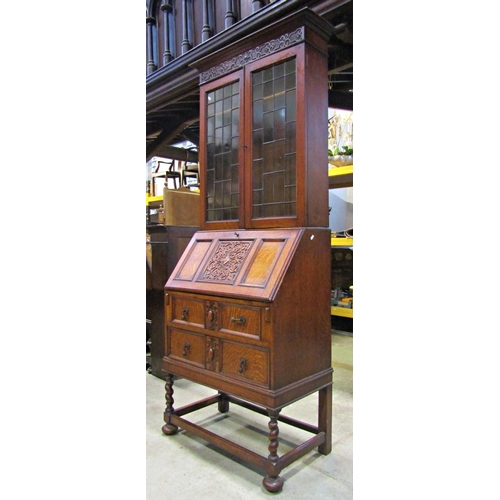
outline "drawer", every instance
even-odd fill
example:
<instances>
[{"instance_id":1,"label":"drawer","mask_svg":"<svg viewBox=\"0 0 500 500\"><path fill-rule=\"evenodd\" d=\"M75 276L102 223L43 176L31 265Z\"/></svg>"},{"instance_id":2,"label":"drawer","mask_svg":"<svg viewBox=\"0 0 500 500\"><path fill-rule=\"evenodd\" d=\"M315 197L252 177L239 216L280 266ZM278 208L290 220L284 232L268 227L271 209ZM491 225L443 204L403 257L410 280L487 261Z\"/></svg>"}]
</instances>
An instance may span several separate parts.
<instances>
[{"instance_id":1,"label":"drawer","mask_svg":"<svg viewBox=\"0 0 500 500\"><path fill-rule=\"evenodd\" d=\"M169 329L169 339L170 339L167 356L174 358L205 368L205 336L173 329Z\"/></svg>"},{"instance_id":2,"label":"drawer","mask_svg":"<svg viewBox=\"0 0 500 500\"><path fill-rule=\"evenodd\" d=\"M172 322L175 322L198 327L204 328L205 322L205 302L201 299L173 296L172 299Z\"/></svg>"},{"instance_id":3,"label":"drawer","mask_svg":"<svg viewBox=\"0 0 500 500\"><path fill-rule=\"evenodd\" d=\"M269 382L269 353L267 349L252 347L237 343L226 341L221 341L221 372L232 377L242 378L252 382L268 386Z\"/></svg>"},{"instance_id":4,"label":"drawer","mask_svg":"<svg viewBox=\"0 0 500 500\"><path fill-rule=\"evenodd\" d=\"M259 339L261 335L261 308L257 307L244 306L226 303L220 303L220 314L219 329L224 332L249 336Z\"/></svg>"}]
</instances>

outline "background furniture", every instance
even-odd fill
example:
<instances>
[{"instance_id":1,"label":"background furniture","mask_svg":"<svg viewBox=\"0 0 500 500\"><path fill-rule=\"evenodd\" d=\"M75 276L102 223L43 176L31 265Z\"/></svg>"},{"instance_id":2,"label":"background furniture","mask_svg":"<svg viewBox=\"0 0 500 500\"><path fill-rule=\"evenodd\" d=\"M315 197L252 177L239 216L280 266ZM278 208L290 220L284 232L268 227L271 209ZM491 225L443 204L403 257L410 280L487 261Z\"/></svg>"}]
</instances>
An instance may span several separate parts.
<instances>
[{"instance_id":1,"label":"background furniture","mask_svg":"<svg viewBox=\"0 0 500 500\"><path fill-rule=\"evenodd\" d=\"M162 360L164 353L164 287L170 275L191 238L198 228L187 226L176 226L150 225L145 228L150 237L152 260L150 276L147 280L146 299L147 346L146 350L150 373L163 379L165 375L162 371Z\"/></svg>"},{"instance_id":2,"label":"background furniture","mask_svg":"<svg viewBox=\"0 0 500 500\"><path fill-rule=\"evenodd\" d=\"M181 186L181 172L175 169L175 160L171 159L167 160L162 160L158 159L156 171L152 173L153 191L153 196L157 196L155 184L155 179L160 178L164 179L165 186L169 187L168 186L168 180L171 179L173 180L175 190ZM168 169L158 172L162 164L166 165Z\"/></svg>"},{"instance_id":3,"label":"background furniture","mask_svg":"<svg viewBox=\"0 0 500 500\"><path fill-rule=\"evenodd\" d=\"M192 161L186 160L183 164L181 171L182 175L182 186L185 187L191 186L195 186L199 187L200 185L199 169L199 165L198 161ZM189 149L189 151L197 155L198 155L198 147L194 147ZM192 184L188 183L187 179L192 179L192 178L196 179L196 183Z\"/></svg>"}]
</instances>

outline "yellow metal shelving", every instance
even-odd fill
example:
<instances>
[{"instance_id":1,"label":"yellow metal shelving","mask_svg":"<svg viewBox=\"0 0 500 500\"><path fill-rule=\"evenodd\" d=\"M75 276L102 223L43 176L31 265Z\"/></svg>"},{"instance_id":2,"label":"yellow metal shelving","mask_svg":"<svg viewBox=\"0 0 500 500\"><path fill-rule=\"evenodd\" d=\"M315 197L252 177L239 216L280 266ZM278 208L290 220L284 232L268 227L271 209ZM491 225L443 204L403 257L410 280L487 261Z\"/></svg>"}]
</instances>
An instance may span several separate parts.
<instances>
[{"instance_id":1,"label":"yellow metal shelving","mask_svg":"<svg viewBox=\"0 0 500 500\"><path fill-rule=\"evenodd\" d=\"M329 189L336 188L349 187L353 187L353 165L347 165L349 166L337 167L331 167L328 169L329 185Z\"/></svg>"},{"instance_id":2,"label":"yellow metal shelving","mask_svg":"<svg viewBox=\"0 0 500 500\"><path fill-rule=\"evenodd\" d=\"M333 306L331 306L331 315L338 316L346 317L349 318L353 318L353 310L352 308L348 308Z\"/></svg>"},{"instance_id":3,"label":"yellow metal shelving","mask_svg":"<svg viewBox=\"0 0 500 500\"><path fill-rule=\"evenodd\" d=\"M163 201L163 195L159 196L150 196L146 194L146 206L150 204L151 203L162 201Z\"/></svg>"},{"instance_id":4,"label":"yellow metal shelving","mask_svg":"<svg viewBox=\"0 0 500 500\"><path fill-rule=\"evenodd\" d=\"M329 189L352 187L353 185L353 165L347 165L349 166L337 167L331 167L328 169ZM353 308L347 308L335 306L331 306L331 315L345 317L353 319ZM353 247L353 238L333 237L332 235L331 240L331 247Z\"/></svg>"},{"instance_id":5,"label":"yellow metal shelving","mask_svg":"<svg viewBox=\"0 0 500 500\"><path fill-rule=\"evenodd\" d=\"M353 245L353 238L341 237L336 237L332 236L331 239L331 246L340 247L352 247Z\"/></svg>"}]
</instances>

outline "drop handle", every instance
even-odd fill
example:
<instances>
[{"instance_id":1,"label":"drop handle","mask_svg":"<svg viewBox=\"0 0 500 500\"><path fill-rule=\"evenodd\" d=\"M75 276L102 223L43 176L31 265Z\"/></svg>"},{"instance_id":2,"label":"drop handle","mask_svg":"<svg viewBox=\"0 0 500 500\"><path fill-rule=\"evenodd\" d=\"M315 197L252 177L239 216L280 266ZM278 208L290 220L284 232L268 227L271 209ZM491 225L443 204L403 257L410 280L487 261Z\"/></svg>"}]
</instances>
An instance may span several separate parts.
<instances>
[{"instance_id":1,"label":"drop handle","mask_svg":"<svg viewBox=\"0 0 500 500\"><path fill-rule=\"evenodd\" d=\"M238 371L239 373L243 373L244 372L246 368L246 364L247 360L245 358L241 358L240 361Z\"/></svg>"},{"instance_id":2,"label":"drop handle","mask_svg":"<svg viewBox=\"0 0 500 500\"><path fill-rule=\"evenodd\" d=\"M182 313L181 320L187 321L187 317L189 313L189 309L187 308L183 308Z\"/></svg>"},{"instance_id":3,"label":"drop handle","mask_svg":"<svg viewBox=\"0 0 500 500\"><path fill-rule=\"evenodd\" d=\"M184 349L182 353L183 356L187 356L188 352L190 348L190 344L186 342L184 345Z\"/></svg>"},{"instance_id":4,"label":"drop handle","mask_svg":"<svg viewBox=\"0 0 500 500\"><path fill-rule=\"evenodd\" d=\"M235 322L240 324L244 324L246 322L246 318L243 316L238 317L240 318L231 317L231 322Z\"/></svg>"}]
</instances>

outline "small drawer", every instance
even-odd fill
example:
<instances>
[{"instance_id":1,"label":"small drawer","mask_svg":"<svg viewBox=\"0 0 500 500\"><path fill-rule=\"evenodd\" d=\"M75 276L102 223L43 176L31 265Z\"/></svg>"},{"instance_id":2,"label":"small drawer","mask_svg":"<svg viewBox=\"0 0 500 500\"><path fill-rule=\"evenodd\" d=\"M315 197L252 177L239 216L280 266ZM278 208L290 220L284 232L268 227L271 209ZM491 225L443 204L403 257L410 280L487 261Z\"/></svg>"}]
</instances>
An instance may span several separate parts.
<instances>
[{"instance_id":1,"label":"small drawer","mask_svg":"<svg viewBox=\"0 0 500 500\"><path fill-rule=\"evenodd\" d=\"M221 356L222 360L221 367L221 372L230 376L247 379L249 381L268 386L269 382L269 354L268 350L231 342L223 340L221 348Z\"/></svg>"},{"instance_id":2,"label":"small drawer","mask_svg":"<svg viewBox=\"0 0 500 500\"><path fill-rule=\"evenodd\" d=\"M205 303L203 300L185 297L173 296L172 299L172 322L181 323L204 328L205 322Z\"/></svg>"},{"instance_id":3,"label":"small drawer","mask_svg":"<svg viewBox=\"0 0 500 500\"><path fill-rule=\"evenodd\" d=\"M174 329L169 329L170 338L168 356L174 358L205 368L205 336L186 332Z\"/></svg>"},{"instance_id":4,"label":"small drawer","mask_svg":"<svg viewBox=\"0 0 500 500\"><path fill-rule=\"evenodd\" d=\"M237 334L254 337L254 338L259 339L261 335L261 308L255 307L243 306L225 303L220 303L220 331L227 333Z\"/></svg>"}]
</instances>

